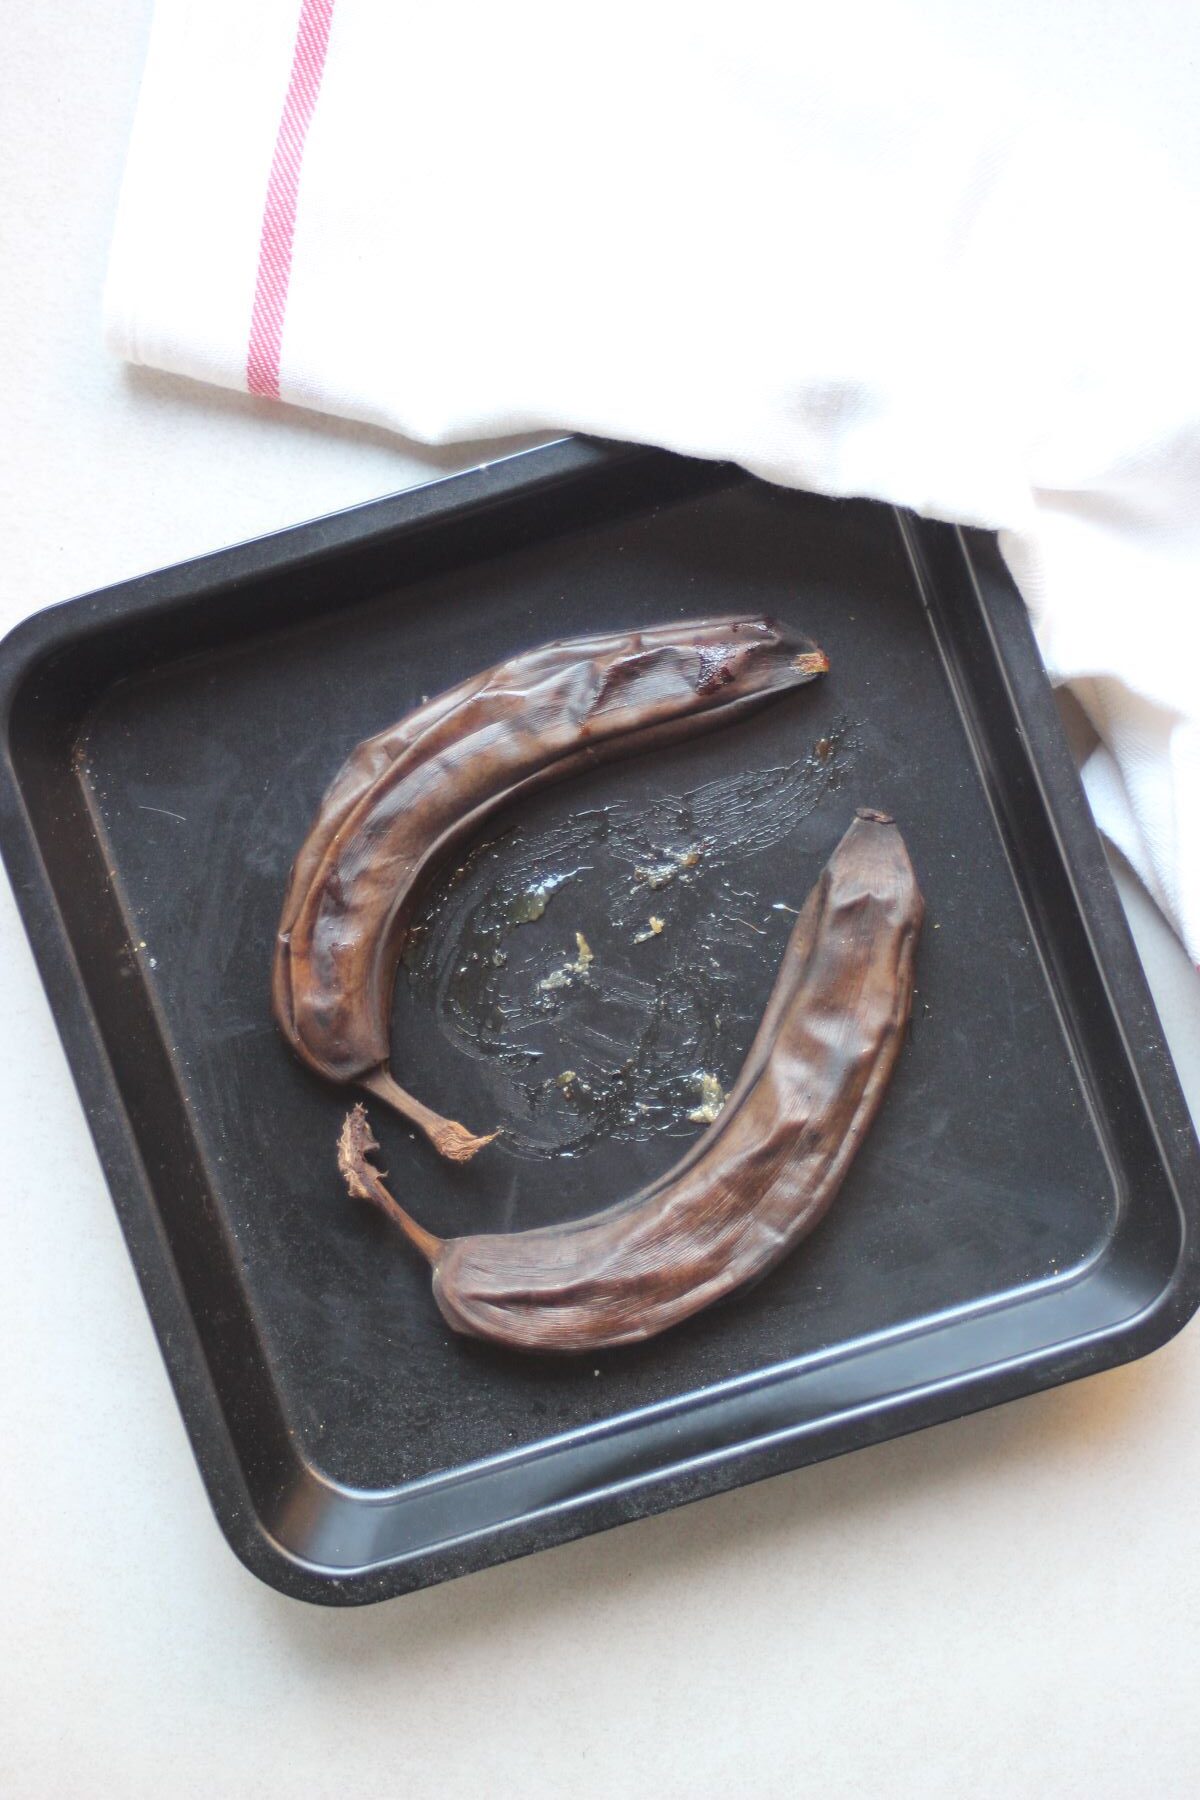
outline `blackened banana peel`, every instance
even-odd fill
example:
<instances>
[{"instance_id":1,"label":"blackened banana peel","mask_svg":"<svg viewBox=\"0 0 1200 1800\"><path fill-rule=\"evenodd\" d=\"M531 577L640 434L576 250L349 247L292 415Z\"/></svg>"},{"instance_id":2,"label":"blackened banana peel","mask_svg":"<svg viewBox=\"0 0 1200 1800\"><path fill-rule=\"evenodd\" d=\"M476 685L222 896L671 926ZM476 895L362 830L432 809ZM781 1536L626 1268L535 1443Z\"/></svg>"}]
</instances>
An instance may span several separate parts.
<instances>
[{"instance_id":1,"label":"blackened banana peel","mask_svg":"<svg viewBox=\"0 0 1200 1800\"><path fill-rule=\"evenodd\" d=\"M911 1006L915 951L925 907L903 839L890 816L863 809L839 843L796 921L770 1001L743 1069L718 1118L669 1172L635 1196L594 1216L559 1227L441 1239L421 1227L391 1195L368 1156L377 1147L361 1105L346 1118L338 1160L351 1194L383 1209L433 1268L433 1297L455 1331L522 1351L590 1352L651 1338L767 1272L824 1217L882 1100L906 1031Z\"/></svg>"},{"instance_id":2,"label":"blackened banana peel","mask_svg":"<svg viewBox=\"0 0 1200 1800\"><path fill-rule=\"evenodd\" d=\"M826 671L827 659L811 641L758 616L696 621L645 631L557 642L510 659L428 702L354 751L328 790L293 867L277 935L272 984L274 1015L297 1056L329 1081L362 1085L421 1129L443 1156L465 1162L490 1140L429 1109L397 1083L390 1070L389 1017L396 972L421 886L440 863L513 797L611 758L637 753L723 724Z\"/></svg>"}]
</instances>

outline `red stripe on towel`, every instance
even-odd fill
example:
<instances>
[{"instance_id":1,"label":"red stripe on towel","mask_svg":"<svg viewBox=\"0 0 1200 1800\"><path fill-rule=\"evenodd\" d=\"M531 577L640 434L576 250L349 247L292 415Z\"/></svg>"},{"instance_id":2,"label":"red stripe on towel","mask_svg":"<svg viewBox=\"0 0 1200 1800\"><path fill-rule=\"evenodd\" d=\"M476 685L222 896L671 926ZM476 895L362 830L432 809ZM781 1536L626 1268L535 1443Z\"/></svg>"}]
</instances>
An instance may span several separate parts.
<instances>
[{"instance_id":1,"label":"red stripe on towel","mask_svg":"<svg viewBox=\"0 0 1200 1800\"><path fill-rule=\"evenodd\" d=\"M289 83L276 139L264 211L246 368L249 392L279 399L280 358L291 268L300 176L305 144L320 90L335 0L302 0Z\"/></svg>"}]
</instances>

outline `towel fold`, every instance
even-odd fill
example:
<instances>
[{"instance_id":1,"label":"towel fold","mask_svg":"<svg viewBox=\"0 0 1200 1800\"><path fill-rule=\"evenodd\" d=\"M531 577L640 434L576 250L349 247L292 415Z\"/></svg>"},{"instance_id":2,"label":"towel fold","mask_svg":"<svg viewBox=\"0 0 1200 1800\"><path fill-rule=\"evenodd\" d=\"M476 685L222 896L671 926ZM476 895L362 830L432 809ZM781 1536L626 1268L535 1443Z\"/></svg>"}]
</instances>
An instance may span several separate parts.
<instances>
[{"instance_id":1,"label":"towel fold","mask_svg":"<svg viewBox=\"0 0 1200 1800\"><path fill-rule=\"evenodd\" d=\"M1200 960L1200 292L1200 200L1151 146L1026 103L953 57L904 6L616 1L599 10L540 3L439 7L365 0L159 0L111 254L106 310L109 343L127 359L384 426L430 443L545 428L579 430L735 461L776 483L898 502L935 517L994 527L1026 600L1053 680L1071 682L1103 741L1084 773L1094 812Z\"/></svg>"}]
</instances>

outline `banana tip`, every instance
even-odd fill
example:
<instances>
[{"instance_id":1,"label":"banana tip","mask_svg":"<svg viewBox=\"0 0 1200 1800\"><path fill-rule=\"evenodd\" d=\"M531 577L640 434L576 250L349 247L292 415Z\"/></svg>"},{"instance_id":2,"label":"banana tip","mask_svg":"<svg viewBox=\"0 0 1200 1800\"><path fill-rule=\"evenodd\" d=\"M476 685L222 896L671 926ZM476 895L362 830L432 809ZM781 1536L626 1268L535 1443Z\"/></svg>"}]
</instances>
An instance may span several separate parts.
<instances>
[{"instance_id":1,"label":"banana tip","mask_svg":"<svg viewBox=\"0 0 1200 1800\"><path fill-rule=\"evenodd\" d=\"M792 666L797 672L809 677L823 674L829 670L830 664L827 656L820 648L796 655L792 660Z\"/></svg>"},{"instance_id":2,"label":"banana tip","mask_svg":"<svg viewBox=\"0 0 1200 1800\"><path fill-rule=\"evenodd\" d=\"M473 1134L456 1121L446 1121L435 1130L430 1132L431 1139L440 1155L448 1160L461 1163L468 1162L499 1135L498 1130L482 1135Z\"/></svg>"}]
</instances>

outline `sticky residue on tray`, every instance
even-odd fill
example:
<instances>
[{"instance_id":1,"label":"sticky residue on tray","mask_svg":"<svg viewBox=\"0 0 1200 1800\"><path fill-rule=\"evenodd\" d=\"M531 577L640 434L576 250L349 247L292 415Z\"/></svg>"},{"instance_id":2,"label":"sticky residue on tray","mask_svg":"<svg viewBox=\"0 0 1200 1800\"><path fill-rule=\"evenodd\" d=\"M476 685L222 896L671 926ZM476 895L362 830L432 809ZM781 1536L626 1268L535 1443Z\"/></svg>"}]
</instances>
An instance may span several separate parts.
<instances>
[{"instance_id":1,"label":"sticky residue on tray","mask_svg":"<svg viewBox=\"0 0 1200 1800\"><path fill-rule=\"evenodd\" d=\"M431 890L405 951L406 980L458 1051L489 1065L489 1086L501 1109L505 1152L536 1158L578 1155L603 1140L692 1135L717 1116L738 1059L757 1021L747 995L768 990L812 869L798 864L794 886L756 872L756 859L786 838L844 777L856 747L844 723L792 764L734 773L647 803L621 802L585 811L535 832L521 826L480 844Z\"/></svg>"},{"instance_id":2,"label":"sticky residue on tray","mask_svg":"<svg viewBox=\"0 0 1200 1800\"><path fill-rule=\"evenodd\" d=\"M725 1102L726 1094L718 1078L708 1071L696 1071L692 1078L694 1088L698 1096L697 1104L688 1112L687 1117L690 1122L705 1124L714 1123Z\"/></svg>"},{"instance_id":3,"label":"sticky residue on tray","mask_svg":"<svg viewBox=\"0 0 1200 1800\"><path fill-rule=\"evenodd\" d=\"M555 992L571 985L579 978L588 976L595 958L590 946L582 932L576 931L575 936L577 953L575 957L560 964L538 983L539 991L543 993Z\"/></svg>"}]
</instances>

